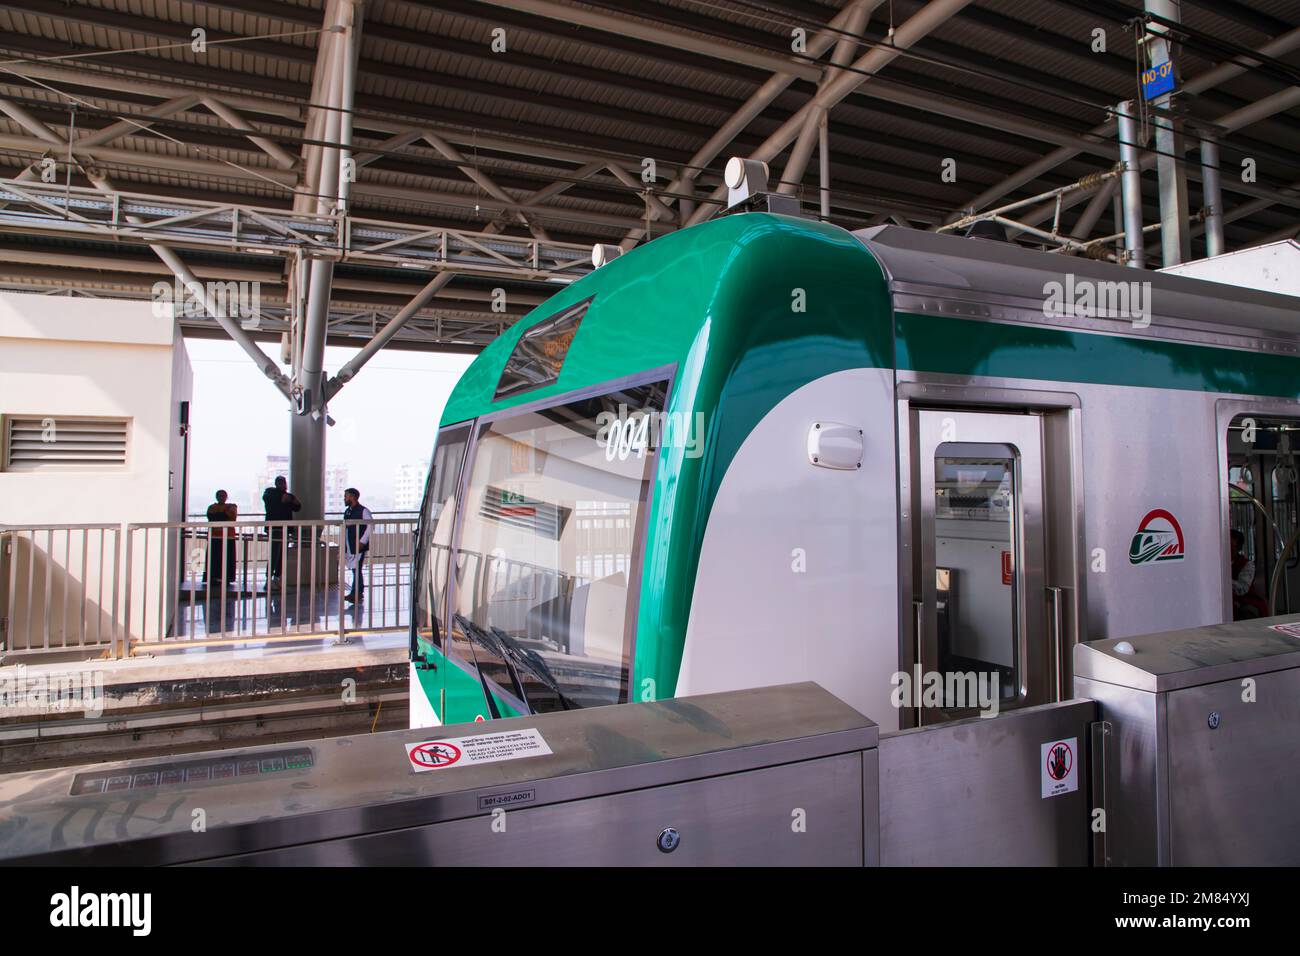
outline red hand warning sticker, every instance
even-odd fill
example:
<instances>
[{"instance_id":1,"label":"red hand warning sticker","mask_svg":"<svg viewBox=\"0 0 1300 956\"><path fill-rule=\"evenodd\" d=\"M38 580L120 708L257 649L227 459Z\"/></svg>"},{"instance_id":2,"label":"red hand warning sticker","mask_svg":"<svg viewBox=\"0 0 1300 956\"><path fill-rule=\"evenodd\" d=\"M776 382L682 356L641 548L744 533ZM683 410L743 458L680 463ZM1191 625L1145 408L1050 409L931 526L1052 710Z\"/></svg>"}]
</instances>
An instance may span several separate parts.
<instances>
[{"instance_id":1,"label":"red hand warning sticker","mask_svg":"<svg viewBox=\"0 0 1300 956\"><path fill-rule=\"evenodd\" d=\"M1010 551L1004 550L1001 553L1001 576L1003 585L1011 585L1013 582L1013 575L1012 556Z\"/></svg>"},{"instance_id":2,"label":"red hand warning sticker","mask_svg":"<svg viewBox=\"0 0 1300 956\"><path fill-rule=\"evenodd\" d=\"M1077 738L1071 738L1041 744L1041 768L1042 798L1053 797L1078 790L1078 775L1076 763L1076 757L1078 749Z\"/></svg>"},{"instance_id":3,"label":"red hand warning sticker","mask_svg":"<svg viewBox=\"0 0 1300 956\"><path fill-rule=\"evenodd\" d=\"M536 728L485 734L467 737L458 737L405 744L409 762L413 772L424 772L471 764L480 764L552 754L551 750Z\"/></svg>"}]
</instances>

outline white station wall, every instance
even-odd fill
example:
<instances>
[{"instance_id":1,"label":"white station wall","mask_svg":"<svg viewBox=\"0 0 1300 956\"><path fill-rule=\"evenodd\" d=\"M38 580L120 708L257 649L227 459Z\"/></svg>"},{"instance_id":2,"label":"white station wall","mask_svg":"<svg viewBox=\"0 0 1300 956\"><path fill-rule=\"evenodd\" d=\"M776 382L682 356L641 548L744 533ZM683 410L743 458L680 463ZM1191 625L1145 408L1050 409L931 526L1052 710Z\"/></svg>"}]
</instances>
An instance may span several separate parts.
<instances>
[{"instance_id":1,"label":"white station wall","mask_svg":"<svg viewBox=\"0 0 1300 956\"><path fill-rule=\"evenodd\" d=\"M103 470L18 472L0 471L0 524L168 521L179 519L183 443L179 434L180 402L190 400L193 373L173 318L154 316L152 303L0 292L0 415L129 418L126 467Z\"/></svg>"},{"instance_id":2,"label":"white station wall","mask_svg":"<svg viewBox=\"0 0 1300 956\"><path fill-rule=\"evenodd\" d=\"M151 302L0 292L0 417L102 417L128 420L125 466L29 471L0 470L0 525L122 524L181 520L185 444L180 432L181 403L192 396L192 371L178 325L170 315L156 315ZM24 577L34 565L36 591L43 591L47 563L53 565L49 599L33 593L29 609L25 588L18 595L0 594L9 620L11 650L29 641L43 643L47 627L53 630L52 645L82 644L80 614L74 610L65 625L61 605L98 601L97 554L89 554L87 580L83 581L79 536L69 545L64 537L37 534L7 557ZM55 604L54 616L45 622L45 604ZM0 592L10 590L7 573ZM88 537L85 551L98 548Z\"/></svg>"}]
</instances>

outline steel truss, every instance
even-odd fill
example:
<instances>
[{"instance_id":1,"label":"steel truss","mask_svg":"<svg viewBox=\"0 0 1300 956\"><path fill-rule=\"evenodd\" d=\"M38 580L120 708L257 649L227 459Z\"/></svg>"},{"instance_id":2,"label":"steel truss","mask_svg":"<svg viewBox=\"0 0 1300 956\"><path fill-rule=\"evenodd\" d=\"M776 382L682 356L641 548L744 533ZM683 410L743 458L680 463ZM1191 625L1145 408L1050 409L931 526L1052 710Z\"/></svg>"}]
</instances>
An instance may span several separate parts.
<instances>
[{"instance_id":1,"label":"steel truss","mask_svg":"<svg viewBox=\"0 0 1300 956\"><path fill-rule=\"evenodd\" d=\"M507 279L577 278L591 269L590 246L533 237L515 237L443 227L431 227L355 217L345 213L306 213L241 204L178 199L0 178L0 227L27 232L82 238L92 236L147 245L162 242L175 246L257 254L299 253L308 257L438 272L445 269Z\"/></svg>"}]
</instances>

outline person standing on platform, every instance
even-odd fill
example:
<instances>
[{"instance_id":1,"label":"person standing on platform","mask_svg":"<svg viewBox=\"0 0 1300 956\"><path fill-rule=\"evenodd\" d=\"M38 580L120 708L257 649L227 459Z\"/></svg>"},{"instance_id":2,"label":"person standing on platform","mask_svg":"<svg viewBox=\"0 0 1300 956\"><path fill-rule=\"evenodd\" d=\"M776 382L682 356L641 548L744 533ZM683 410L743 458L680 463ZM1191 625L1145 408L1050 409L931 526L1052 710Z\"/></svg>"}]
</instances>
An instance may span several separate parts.
<instances>
[{"instance_id":1,"label":"person standing on platform","mask_svg":"<svg viewBox=\"0 0 1300 956\"><path fill-rule=\"evenodd\" d=\"M346 525L346 563L352 570L353 577L351 590L344 601L360 603L364 598L364 562L369 549L370 532L373 519L372 513L359 501L359 491L355 488L348 488L343 492L346 506L344 517L345 522L355 521L360 523Z\"/></svg>"},{"instance_id":2,"label":"person standing on platform","mask_svg":"<svg viewBox=\"0 0 1300 956\"><path fill-rule=\"evenodd\" d=\"M220 589L232 582L235 568L235 546L236 530L213 527L208 534L208 565L204 575L204 584L213 584ZM211 523L238 521L237 505L229 501L226 490L216 490L215 501L208 506L205 517Z\"/></svg>"},{"instance_id":3,"label":"person standing on platform","mask_svg":"<svg viewBox=\"0 0 1300 956\"><path fill-rule=\"evenodd\" d=\"M274 481L274 485L265 489L262 496L265 510L265 517L268 522L293 520L294 514L300 510L302 506L298 498L288 491L286 478L278 475ZM277 579L281 577L285 530L282 526L268 528L270 545L270 579Z\"/></svg>"}]
</instances>

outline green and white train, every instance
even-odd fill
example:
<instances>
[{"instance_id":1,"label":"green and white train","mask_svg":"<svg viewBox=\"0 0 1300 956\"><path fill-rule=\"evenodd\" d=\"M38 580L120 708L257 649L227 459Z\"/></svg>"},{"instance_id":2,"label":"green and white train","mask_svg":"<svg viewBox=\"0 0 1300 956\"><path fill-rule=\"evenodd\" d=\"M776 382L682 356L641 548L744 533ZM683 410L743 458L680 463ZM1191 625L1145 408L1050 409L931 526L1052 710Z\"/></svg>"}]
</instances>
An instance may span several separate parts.
<instances>
[{"instance_id":1,"label":"green and white train","mask_svg":"<svg viewBox=\"0 0 1300 956\"><path fill-rule=\"evenodd\" d=\"M1292 559L1281 543L1295 526L1295 472L1288 441L1300 418L1300 311L1288 297L1023 249L1010 244L886 226L856 232L771 212L739 212L657 238L567 286L483 351L456 385L443 414L420 522L412 600L411 723L417 727L813 679L890 731L970 715L978 703L960 693L967 674L984 675L1002 710L1068 698L1073 643L1220 622L1233 615L1231 525L1245 530L1259 594L1272 584L1279 612L1290 604ZM911 679L936 674L943 689L937 701L901 693Z\"/></svg>"}]
</instances>

